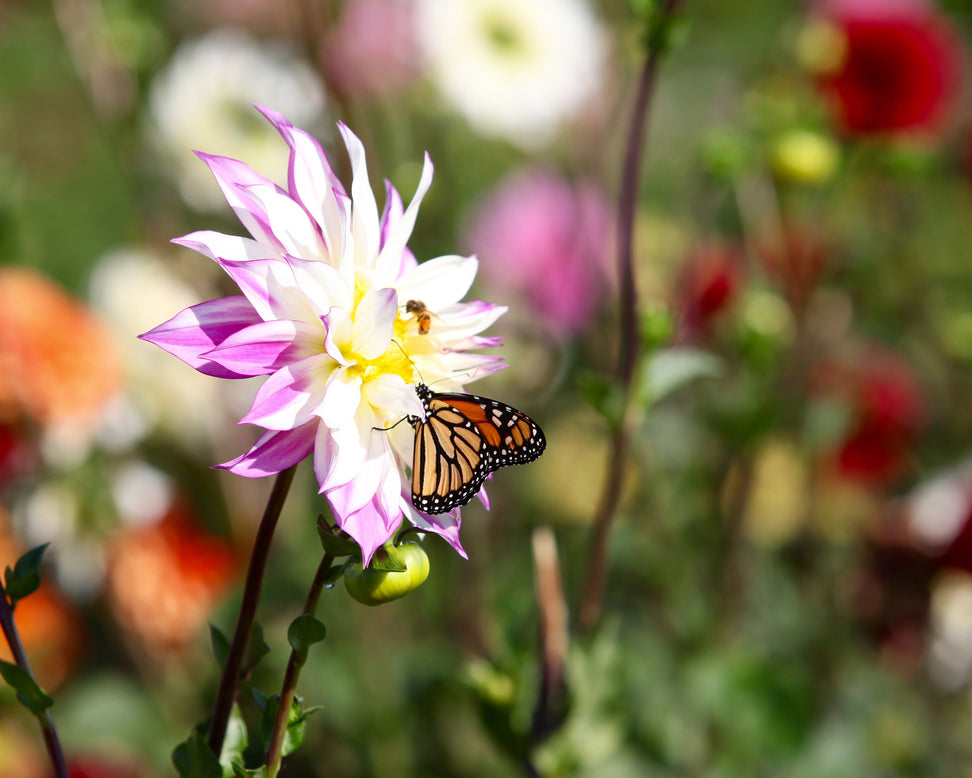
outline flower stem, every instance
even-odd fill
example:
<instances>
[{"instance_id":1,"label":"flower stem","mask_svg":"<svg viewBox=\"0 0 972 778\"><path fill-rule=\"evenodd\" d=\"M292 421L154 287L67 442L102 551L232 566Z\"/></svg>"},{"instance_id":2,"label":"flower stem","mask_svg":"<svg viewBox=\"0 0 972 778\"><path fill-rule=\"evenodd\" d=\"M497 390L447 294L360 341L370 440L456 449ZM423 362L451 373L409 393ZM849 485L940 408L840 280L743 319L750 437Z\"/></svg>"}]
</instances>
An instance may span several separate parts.
<instances>
[{"instance_id":1,"label":"flower stem","mask_svg":"<svg viewBox=\"0 0 972 778\"><path fill-rule=\"evenodd\" d=\"M303 661L296 650L292 650L285 673L276 716L266 754L267 778L276 778L280 770L282 755L282 748L298 678ZM334 557L326 553L321 561L310 588L302 613L313 616L316 610L319 598L326 582Z\"/></svg>"},{"instance_id":2,"label":"flower stem","mask_svg":"<svg viewBox=\"0 0 972 778\"><path fill-rule=\"evenodd\" d=\"M237 695L243 658L253 623L272 537L296 469L295 465L277 474L276 478L255 538L236 626L222 674L208 734L208 745L218 757L221 752L230 714Z\"/></svg>"},{"instance_id":3,"label":"flower stem","mask_svg":"<svg viewBox=\"0 0 972 778\"><path fill-rule=\"evenodd\" d=\"M653 44L649 49L639 79L627 139L619 198L617 230L620 326L618 374L623 389L625 409L615 431L608 470L594 523L588 570L579 611L579 621L582 628L591 629L599 622L607 573L607 548L611 525L618 506L628 448L630 417L631 386L640 346L640 335L637 318L637 295L634 276L633 245L635 216L640 184L645 132L648 121L650 104L663 47ZM666 0L659 10L655 23L661 26L667 25L682 0Z\"/></svg>"},{"instance_id":4,"label":"flower stem","mask_svg":"<svg viewBox=\"0 0 972 778\"><path fill-rule=\"evenodd\" d=\"M18 666L34 678L28 659L14 621L14 610L8 599L1 581L0 583L0 626L15 662ZM68 778L68 771L64 755L50 710L45 710L39 720L46 749L48 753L56 778Z\"/></svg>"}]
</instances>

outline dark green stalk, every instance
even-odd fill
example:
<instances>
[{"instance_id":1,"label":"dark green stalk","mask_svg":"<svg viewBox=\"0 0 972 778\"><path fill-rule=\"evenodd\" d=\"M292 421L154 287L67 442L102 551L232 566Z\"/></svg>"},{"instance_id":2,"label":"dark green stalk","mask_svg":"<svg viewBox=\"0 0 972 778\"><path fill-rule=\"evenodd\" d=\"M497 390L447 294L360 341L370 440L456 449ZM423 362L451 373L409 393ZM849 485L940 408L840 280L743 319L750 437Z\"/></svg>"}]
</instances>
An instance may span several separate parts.
<instances>
[{"instance_id":1,"label":"dark green stalk","mask_svg":"<svg viewBox=\"0 0 972 778\"><path fill-rule=\"evenodd\" d=\"M283 682L276 716L266 754L267 778L276 778L280 769L284 736L286 732L290 712L303 659L294 648L289 658ZM325 554L318 568L309 591L302 613L311 616L315 614L319 599L327 580L334 557L329 554Z\"/></svg>"},{"instance_id":2,"label":"dark green stalk","mask_svg":"<svg viewBox=\"0 0 972 778\"><path fill-rule=\"evenodd\" d=\"M223 670L208 733L208 744L218 758L221 752L228 722L241 680L240 673L245 650L254 621L266 563L273 534L296 470L296 464L277 475L254 542L237 623Z\"/></svg>"},{"instance_id":3,"label":"dark green stalk","mask_svg":"<svg viewBox=\"0 0 972 778\"><path fill-rule=\"evenodd\" d=\"M15 662L18 666L34 678L28 659L14 621L14 610L8 599L2 583L0 581L0 626ZM56 778L68 778L68 771L63 751L57 733L52 714L49 710L45 710L42 717L38 717L46 747Z\"/></svg>"},{"instance_id":4,"label":"dark green stalk","mask_svg":"<svg viewBox=\"0 0 972 778\"><path fill-rule=\"evenodd\" d=\"M663 35L656 35L648 51L639 79L623 163L618 213L617 230L620 326L618 374L624 394L624 411L614 434L608 471L594 521L588 568L579 613L581 628L591 629L599 622L607 574L607 549L611 526L619 503L629 439L631 387L641 341L637 318L637 297L634 275L633 246L634 224L640 183L645 134L654 84L664 48L662 44ZM665 30L682 0L667 0L659 10L655 23L657 30Z\"/></svg>"}]
</instances>

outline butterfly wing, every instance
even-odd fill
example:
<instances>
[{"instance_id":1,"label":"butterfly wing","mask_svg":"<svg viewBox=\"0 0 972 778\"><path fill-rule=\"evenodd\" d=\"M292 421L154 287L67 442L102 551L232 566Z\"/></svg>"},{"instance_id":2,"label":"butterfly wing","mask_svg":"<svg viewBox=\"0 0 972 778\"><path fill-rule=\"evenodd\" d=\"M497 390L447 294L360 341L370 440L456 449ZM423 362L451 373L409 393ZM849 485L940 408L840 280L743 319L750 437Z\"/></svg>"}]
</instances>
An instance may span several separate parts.
<instances>
[{"instance_id":1,"label":"butterfly wing","mask_svg":"<svg viewBox=\"0 0 972 778\"><path fill-rule=\"evenodd\" d=\"M418 392L426 408L426 420L414 420L415 436L413 455L412 496L414 506L427 513L442 513L469 502L478 492L488 475L503 466L530 462L540 456L546 444L542 431L529 417L509 405L478 396L458 393L434 393L420 385Z\"/></svg>"}]
</instances>

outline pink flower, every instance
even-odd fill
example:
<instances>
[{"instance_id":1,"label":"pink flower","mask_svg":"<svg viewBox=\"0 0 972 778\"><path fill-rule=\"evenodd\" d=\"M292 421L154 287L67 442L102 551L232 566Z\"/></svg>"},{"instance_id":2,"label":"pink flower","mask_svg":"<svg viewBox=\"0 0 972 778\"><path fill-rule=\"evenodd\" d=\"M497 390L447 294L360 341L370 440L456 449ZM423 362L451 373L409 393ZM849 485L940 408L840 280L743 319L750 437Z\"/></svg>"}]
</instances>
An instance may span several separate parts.
<instances>
[{"instance_id":1,"label":"pink flower","mask_svg":"<svg viewBox=\"0 0 972 778\"><path fill-rule=\"evenodd\" d=\"M353 176L350 194L336 177L318 141L272 110L260 108L291 148L286 189L276 185L237 160L199 153L251 237L236 237L210 231L194 232L175 241L214 259L236 283L243 294L196 304L143 336L204 373L223 378L268 376L241 422L256 425L267 431L247 453L220 466L248 478L281 472L312 453L319 490L327 497L338 525L359 543L366 564L374 550L392 537L404 517L425 530L440 534L461 553L458 514L430 517L412 507L405 469L411 468L412 429L403 419L425 414L414 387L420 381L435 383L439 391L450 390L502 368L501 359L468 352L498 343L478 335L506 310L480 301L460 302L475 278L478 262L472 257L442 256L419 265L407 247L421 201L432 182L432 165L427 155L414 200L405 208L397 191L386 181L386 204L381 215L369 183L363 144L345 125L338 125L350 157ZM407 302L420 300L435 317L428 333L422 334Z\"/></svg>"},{"instance_id":2,"label":"pink flower","mask_svg":"<svg viewBox=\"0 0 972 778\"><path fill-rule=\"evenodd\" d=\"M339 89L346 93L381 98L400 92L414 80L419 70L417 43L415 39L414 0L350 0L345 6L340 20L328 36L323 48L329 73Z\"/></svg>"},{"instance_id":3,"label":"pink flower","mask_svg":"<svg viewBox=\"0 0 972 778\"><path fill-rule=\"evenodd\" d=\"M839 56L819 74L819 85L829 100L837 122L848 134L861 135L917 131L933 132L938 129L958 92L961 73L958 37L950 23L927 3L917 0L826 0L818 6L825 23L833 25L840 37Z\"/></svg>"},{"instance_id":4,"label":"pink flower","mask_svg":"<svg viewBox=\"0 0 972 778\"><path fill-rule=\"evenodd\" d=\"M519 171L507 177L477 209L467 230L466 244L482 258L484 274L490 287L498 293L514 294L523 298L554 335L566 337L579 332L593 317L608 286L607 267L611 216L606 197L597 185L590 182L572 184L557 173L546 169L535 168Z\"/></svg>"}]
</instances>

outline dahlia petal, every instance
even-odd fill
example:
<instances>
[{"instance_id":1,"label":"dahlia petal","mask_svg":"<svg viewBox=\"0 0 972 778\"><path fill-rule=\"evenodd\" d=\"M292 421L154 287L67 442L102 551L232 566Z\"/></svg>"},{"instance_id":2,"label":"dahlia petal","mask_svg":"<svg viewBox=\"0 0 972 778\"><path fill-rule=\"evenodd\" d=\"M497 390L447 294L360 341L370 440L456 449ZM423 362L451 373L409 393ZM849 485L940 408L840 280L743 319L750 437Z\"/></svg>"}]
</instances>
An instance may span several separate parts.
<instances>
[{"instance_id":1,"label":"dahlia petal","mask_svg":"<svg viewBox=\"0 0 972 778\"><path fill-rule=\"evenodd\" d=\"M333 429L346 427L354 418L361 401L361 391L362 379L356 375L350 375L347 369L337 369L329 377L319 404L313 411L314 415L318 416L326 427Z\"/></svg>"},{"instance_id":2,"label":"dahlia petal","mask_svg":"<svg viewBox=\"0 0 972 778\"><path fill-rule=\"evenodd\" d=\"M217 258L217 262L237 284L243 293L265 320L288 319L307 321L315 321L320 318L308 297L299 286L295 278L293 269L287 261L274 259L237 262Z\"/></svg>"},{"instance_id":3,"label":"dahlia petal","mask_svg":"<svg viewBox=\"0 0 972 778\"><path fill-rule=\"evenodd\" d=\"M171 242L188 248L215 260L218 257L224 259L241 262L257 259L271 259L276 257L269 247L251 238L228 235L215 231L204 230L194 232L172 240Z\"/></svg>"},{"instance_id":4,"label":"dahlia petal","mask_svg":"<svg viewBox=\"0 0 972 778\"><path fill-rule=\"evenodd\" d=\"M505 306L496 305L479 301L475 301L467 303L457 303L446 308L436 310L437 315L447 329L450 339L456 339L473 336L492 325L509 309Z\"/></svg>"},{"instance_id":5,"label":"dahlia petal","mask_svg":"<svg viewBox=\"0 0 972 778\"><path fill-rule=\"evenodd\" d=\"M412 200L402 216L389 230L380 253L375 263L375 267L379 278L394 277L394 273L400 269L402 264L402 254L414 228L419 208L424 197L431 185L433 177L433 167L430 156L426 152L421 177ZM460 293L456 300L462 298Z\"/></svg>"},{"instance_id":6,"label":"dahlia petal","mask_svg":"<svg viewBox=\"0 0 972 778\"><path fill-rule=\"evenodd\" d=\"M386 194L385 205L380 222L380 247L383 248L387 241L389 233L401 220L404 212L404 207L402 199L397 190L389 180L384 181Z\"/></svg>"},{"instance_id":7,"label":"dahlia petal","mask_svg":"<svg viewBox=\"0 0 972 778\"><path fill-rule=\"evenodd\" d=\"M359 267L373 267L378 250L380 231L377 205L369 180L364 147L359 138L343 123L339 122L338 126L348 151L352 170L351 198L353 202L352 214L352 230L355 246L355 265Z\"/></svg>"},{"instance_id":8,"label":"dahlia petal","mask_svg":"<svg viewBox=\"0 0 972 778\"><path fill-rule=\"evenodd\" d=\"M235 333L262 320L247 299L241 296L235 296L208 301L188 308L139 337L164 349L200 372L220 378L240 378L248 376L228 369L203 356Z\"/></svg>"},{"instance_id":9,"label":"dahlia petal","mask_svg":"<svg viewBox=\"0 0 972 778\"><path fill-rule=\"evenodd\" d=\"M295 429L282 431L270 431L261 436L254 446L243 455L235 459L215 466L220 469L225 469L243 477L256 478L278 473L299 462L312 452L314 445L317 423L313 421Z\"/></svg>"},{"instance_id":10,"label":"dahlia petal","mask_svg":"<svg viewBox=\"0 0 972 778\"><path fill-rule=\"evenodd\" d=\"M277 186L267 179L256 173L245 163L226 157L195 151L197 156L208 165L228 203L243 225L257 241L280 248L269 227L269 223L265 212L257 201L247 194L245 187L251 185L262 184L270 186Z\"/></svg>"},{"instance_id":11,"label":"dahlia petal","mask_svg":"<svg viewBox=\"0 0 972 778\"><path fill-rule=\"evenodd\" d=\"M405 300L412 299L423 301L432 310L441 316L441 311L457 303L467 293L475 278L478 268L478 260L474 257L464 257L451 255L438 257L419 264L417 268L401 278L397 285L401 298Z\"/></svg>"},{"instance_id":12,"label":"dahlia petal","mask_svg":"<svg viewBox=\"0 0 972 778\"><path fill-rule=\"evenodd\" d=\"M258 390L251 408L239 422L254 424L273 430L293 429L309 422L314 410L320 402L324 383L322 379L333 366L332 360L325 354L318 354L283 366L269 377Z\"/></svg>"},{"instance_id":13,"label":"dahlia petal","mask_svg":"<svg viewBox=\"0 0 972 778\"><path fill-rule=\"evenodd\" d=\"M326 315L333 306L349 311L353 304L353 291L345 279L336 268L325 262L314 260L306 260L288 256L285 260L290 264L297 285L304 293L320 315Z\"/></svg>"},{"instance_id":14,"label":"dahlia petal","mask_svg":"<svg viewBox=\"0 0 972 778\"><path fill-rule=\"evenodd\" d=\"M352 324L346 310L334 307L324 316L319 317L325 328L326 333L324 343L324 351L341 366L350 366L354 361L345 358L336 341L347 342L350 338Z\"/></svg>"},{"instance_id":15,"label":"dahlia petal","mask_svg":"<svg viewBox=\"0 0 972 778\"><path fill-rule=\"evenodd\" d=\"M367 505L375 501L383 471L383 458L368 454L355 475L345 483L324 492L336 514L345 515L358 511Z\"/></svg>"},{"instance_id":16,"label":"dahlia petal","mask_svg":"<svg viewBox=\"0 0 972 778\"><path fill-rule=\"evenodd\" d=\"M339 527L350 535L358 544L361 549L363 565L367 566L375 551L391 539L401 522L401 512L392 517L385 516L377 504L373 501L359 510L348 513L342 513L339 507L332 506L336 521Z\"/></svg>"},{"instance_id":17,"label":"dahlia petal","mask_svg":"<svg viewBox=\"0 0 972 778\"><path fill-rule=\"evenodd\" d=\"M414 526L425 531L433 533L441 537L464 558L469 559L467 554L462 546L459 536L461 524L461 511L457 509L448 513L433 515L422 513L413 507L408 497L402 495L400 502L400 506L404 514Z\"/></svg>"},{"instance_id":18,"label":"dahlia petal","mask_svg":"<svg viewBox=\"0 0 972 778\"><path fill-rule=\"evenodd\" d=\"M392 423L407 416L424 417L424 408L416 393L414 386L405 382L401 376L389 373L381 375L363 385L362 399L374 409L381 409L390 415L396 417Z\"/></svg>"},{"instance_id":19,"label":"dahlia petal","mask_svg":"<svg viewBox=\"0 0 972 778\"><path fill-rule=\"evenodd\" d=\"M327 256L327 251L316 223L302 206L273 184L261 184L241 187L250 196L261 205L274 236L287 254L308 259L319 259Z\"/></svg>"},{"instance_id":20,"label":"dahlia petal","mask_svg":"<svg viewBox=\"0 0 972 778\"><path fill-rule=\"evenodd\" d=\"M398 297L394 288L369 290L358 303L354 318L354 326L351 343L351 350L365 359L375 359L386 351L393 333L393 325L398 313Z\"/></svg>"},{"instance_id":21,"label":"dahlia petal","mask_svg":"<svg viewBox=\"0 0 972 778\"><path fill-rule=\"evenodd\" d=\"M289 363L298 361L322 350L325 332L322 327L304 322L285 320L273 320L252 325L231 335L218 346L203 356L231 371L243 375L258 376L272 373Z\"/></svg>"},{"instance_id":22,"label":"dahlia petal","mask_svg":"<svg viewBox=\"0 0 972 778\"><path fill-rule=\"evenodd\" d=\"M293 126L283 115L263 106L256 106L272 123L291 149L288 176L288 185L292 196L296 197L311 216L319 224L327 250L325 256L330 263L336 264L341 255L343 240L343 224L337 211L335 190L344 194L343 185L334 173L320 144L312 135Z\"/></svg>"},{"instance_id":23,"label":"dahlia petal","mask_svg":"<svg viewBox=\"0 0 972 778\"><path fill-rule=\"evenodd\" d=\"M359 427L353 421L343 427L331 429L320 423L315 443L314 464L315 475L322 494L330 491L346 483L353 478L364 461L366 450L362 442Z\"/></svg>"}]
</instances>

